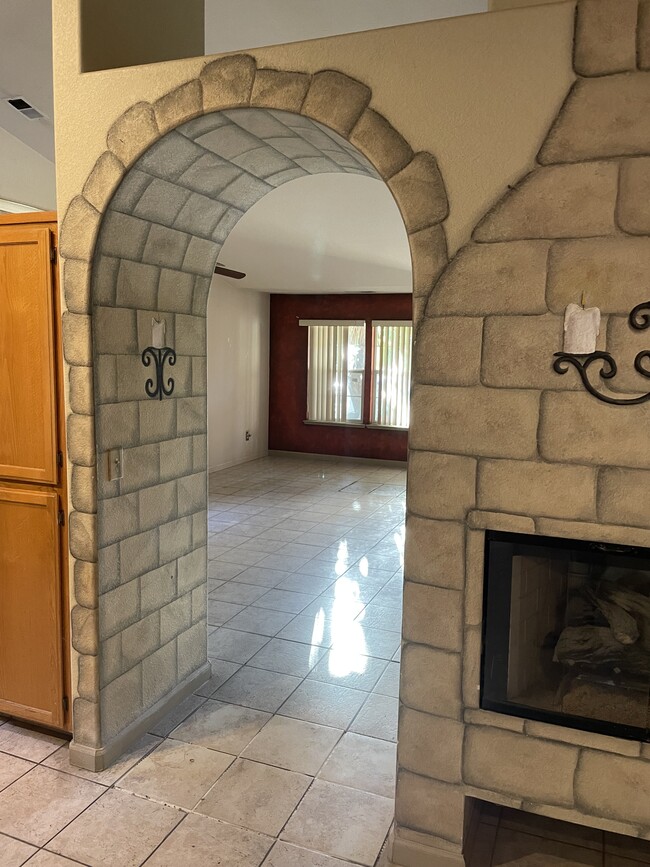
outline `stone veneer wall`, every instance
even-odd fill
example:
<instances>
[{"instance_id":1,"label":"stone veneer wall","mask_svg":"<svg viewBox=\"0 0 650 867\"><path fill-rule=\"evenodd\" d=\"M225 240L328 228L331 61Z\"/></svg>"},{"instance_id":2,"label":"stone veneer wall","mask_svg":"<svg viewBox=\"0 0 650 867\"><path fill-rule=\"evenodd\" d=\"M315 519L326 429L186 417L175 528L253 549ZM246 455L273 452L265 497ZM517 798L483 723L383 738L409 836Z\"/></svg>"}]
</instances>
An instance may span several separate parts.
<instances>
[{"instance_id":1,"label":"stone veneer wall","mask_svg":"<svg viewBox=\"0 0 650 867\"><path fill-rule=\"evenodd\" d=\"M394 860L399 864L460 865L469 800L475 798L650 839L650 746L479 710L484 530L488 528L650 546L650 404L622 407L604 405L582 389L575 370L561 377L552 371L553 353L562 349L563 310L585 292L587 304L599 306L604 314L601 343L619 362L621 374L610 386L636 395L648 391L648 382L633 371L632 360L638 351L650 348L650 332L632 332L626 322L631 307L650 298L650 5L633 0L585 0L578 4L574 61L577 78L539 153L537 166L488 213L436 283L417 336L410 442L404 627Z\"/></svg>"},{"instance_id":2,"label":"stone veneer wall","mask_svg":"<svg viewBox=\"0 0 650 867\"><path fill-rule=\"evenodd\" d=\"M64 350L69 369L68 447L72 471L71 553L74 559L75 606L72 612L72 642L76 653L73 760L99 765L104 751L134 735L143 721L206 664L206 597L205 308L211 275L222 243L243 212L277 185L305 175L330 171L361 173L387 181L404 215L415 263L415 315L420 317L433 281L447 262L443 221L448 209L444 185L434 158L429 153L414 153L405 140L370 106L370 89L338 72L326 71L314 75L259 69L251 57L240 55L213 61L193 80L152 105L140 103L125 113L108 133L108 147L64 219L61 236L67 311L64 317ZM140 352L149 342L152 315L166 318L169 344L177 350L175 395L160 402L144 398L144 383L151 371L142 367ZM124 479L107 482L107 449L124 446Z\"/></svg>"}]
</instances>

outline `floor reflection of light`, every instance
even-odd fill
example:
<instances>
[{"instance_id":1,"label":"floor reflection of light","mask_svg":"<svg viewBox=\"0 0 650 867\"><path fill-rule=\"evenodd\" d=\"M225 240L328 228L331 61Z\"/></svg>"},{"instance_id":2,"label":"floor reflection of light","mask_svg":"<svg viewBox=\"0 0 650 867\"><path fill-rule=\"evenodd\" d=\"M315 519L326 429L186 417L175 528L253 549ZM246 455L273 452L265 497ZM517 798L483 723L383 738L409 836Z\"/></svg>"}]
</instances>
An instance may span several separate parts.
<instances>
[{"instance_id":1,"label":"floor reflection of light","mask_svg":"<svg viewBox=\"0 0 650 867\"><path fill-rule=\"evenodd\" d=\"M340 576L347 571L349 558L347 541L344 538L338 545L337 560L335 566L335 571L338 576Z\"/></svg>"},{"instance_id":2,"label":"floor reflection of light","mask_svg":"<svg viewBox=\"0 0 650 867\"><path fill-rule=\"evenodd\" d=\"M361 504L358 502L360 501L355 500L352 505L353 510L356 511L360 511L361 509Z\"/></svg>"},{"instance_id":3,"label":"floor reflection of light","mask_svg":"<svg viewBox=\"0 0 650 867\"><path fill-rule=\"evenodd\" d=\"M363 556L359 562L358 567L360 574L364 577L368 577L369 571L369 564L367 556Z\"/></svg>"},{"instance_id":4,"label":"floor reflection of light","mask_svg":"<svg viewBox=\"0 0 650 867\"><path fill-rule=\"evenodd\" d=\"M312 632L311 646L309 662L312 667L316 664L319 653L319 649L323 643L325 622L325 611L321 608L314 619L314 624Z\"/></svg>"},{"instance_id":5,"label":"floor reflection of light","mask_svg":"<svg viewBox=\"0 0 650 867\"><path fill-rule=\"evenodd\" d=\"M345 677L353 673L364 673L367 663L367 650L362 622L355 619L363 607L360 598L359 586L357 582L344 576L338 579L335 586L335 594L331 614L331 628L332 644L330 652L328 668L331 675L335 677Z\"/></svg>"}]
</instances>

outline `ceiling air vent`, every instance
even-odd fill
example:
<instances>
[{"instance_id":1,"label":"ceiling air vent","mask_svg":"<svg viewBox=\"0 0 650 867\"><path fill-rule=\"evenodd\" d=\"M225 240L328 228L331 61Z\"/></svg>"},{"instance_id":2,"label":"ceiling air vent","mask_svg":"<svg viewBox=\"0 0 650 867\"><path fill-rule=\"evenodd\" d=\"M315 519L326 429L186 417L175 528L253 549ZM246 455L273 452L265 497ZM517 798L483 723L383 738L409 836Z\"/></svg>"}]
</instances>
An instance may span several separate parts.
<instances>
[{"instance_id":1,"label":"ceiling air vent","mask_svg":"<svg viewBox=\"0 0 650 867\"><path fill-rule=\"evenodd\" d=\"M24 99L19 97L7 99L7 102L24 116L29 119L43 118L43 114L36 109Z\"/></svg>"}]
</instances>

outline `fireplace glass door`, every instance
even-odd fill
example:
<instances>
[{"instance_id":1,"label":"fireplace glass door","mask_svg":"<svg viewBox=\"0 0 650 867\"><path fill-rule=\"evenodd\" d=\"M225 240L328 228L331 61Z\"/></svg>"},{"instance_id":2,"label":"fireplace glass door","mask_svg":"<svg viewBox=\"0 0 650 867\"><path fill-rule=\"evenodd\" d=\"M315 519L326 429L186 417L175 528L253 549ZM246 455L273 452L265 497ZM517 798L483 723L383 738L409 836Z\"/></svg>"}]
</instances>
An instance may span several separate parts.
<instances>
[{"instance_id":1,"label":"fireplace glass door","mask_svg":"<svg viewBox=\"0 0 650 867\"><path fill-rule=\"evenodd\" d=\"M486 539L481 708L635 740L650 741L650 549L489 531Z\"/></svg>"}]
</instances>

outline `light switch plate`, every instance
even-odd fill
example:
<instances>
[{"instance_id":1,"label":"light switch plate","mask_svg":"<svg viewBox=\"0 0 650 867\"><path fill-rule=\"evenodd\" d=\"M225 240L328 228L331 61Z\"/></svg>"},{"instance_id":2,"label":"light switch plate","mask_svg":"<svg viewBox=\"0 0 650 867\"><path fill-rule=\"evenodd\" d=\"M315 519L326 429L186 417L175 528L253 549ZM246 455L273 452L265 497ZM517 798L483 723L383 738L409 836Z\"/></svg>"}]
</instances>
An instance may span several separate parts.
<instances>
[{"instance_id":1,"label":"light switch plate","mask_svg":"<svg viewBox=\"0 0 650 867\"><path fill-rule=\"evenodd\" d=\"M123 475L123 450L121 446L110 450L107 452L108 460L108 480L111 481L122 479Z\"/></svg>"}]
</instances>

